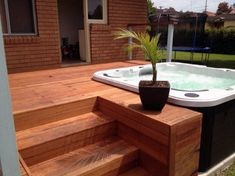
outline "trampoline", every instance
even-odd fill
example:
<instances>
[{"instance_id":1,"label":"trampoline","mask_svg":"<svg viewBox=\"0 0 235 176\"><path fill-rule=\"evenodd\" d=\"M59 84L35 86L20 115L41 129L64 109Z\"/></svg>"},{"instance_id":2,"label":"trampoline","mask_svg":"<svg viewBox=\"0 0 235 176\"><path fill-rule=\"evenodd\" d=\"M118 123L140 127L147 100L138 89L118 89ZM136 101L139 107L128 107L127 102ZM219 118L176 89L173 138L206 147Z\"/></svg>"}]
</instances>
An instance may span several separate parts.
<instances>
[{"instance_id":1,"label":"trampoline","mask_svg":"<svg viewBox=\"0 0 235 176\"><path fill-rule=\"evenodd\" d=\"M186 16L179 16L179 21L177 25L175 26L174 45L172 49L174 53L174 55L173 59L176 59L177 52L190 52L190 56L189 58L192 63L194 58L194 53L201 53L201 62L205 64L209 61L209 60L211 49L210 47L206 45L206 43L204 39L204 30L205 24L207 17L207 15L202 13L191 13L193 14L189 14ZM153 21L153 28L155 25L155 31L158 33L162 33L162 41L161 46L166 46L166 42L165 44L166 38L165 32L166 26L166 16L169 16L169 14L158 14ZM177 35L179 31L183 32ZM161 47L165 49L166 47ZM184 33L184 31L188 31L186 32Z\"/></svg>"},{"instance_id":2,"label":"trampoline","mask_svg":"<svg viewBox=\"0 0 235 176\"><path fill-rule=\"evenodd\" d=\"M208 63L210 55L211 49L210 47L203 47L205 48L197 47L173 47L174 54L174 58L176 61L176 55L177 51L186 52L190 52L190 59L191 63L193 61L194 53L201 53L201 62L205 64Z\"/></svg>"}]
</instances>

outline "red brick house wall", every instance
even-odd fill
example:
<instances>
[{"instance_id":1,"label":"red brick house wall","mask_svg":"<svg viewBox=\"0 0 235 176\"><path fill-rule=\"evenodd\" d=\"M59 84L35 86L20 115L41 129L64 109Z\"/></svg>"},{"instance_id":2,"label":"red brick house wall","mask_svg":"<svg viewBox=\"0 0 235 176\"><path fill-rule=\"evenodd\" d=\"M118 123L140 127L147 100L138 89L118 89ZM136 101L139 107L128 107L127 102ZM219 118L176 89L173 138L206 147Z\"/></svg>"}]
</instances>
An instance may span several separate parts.
<instances>
[{"instance_id":1,"label":"red brick house wall","mask_svg":"<svg viewBox=\"0 0 235 176\"><path fill-rule=\"evenodd\" d=\"M5 47L8 69L9 73L16 72L27 71L59 67L61 58L58 15L57 0L36 0L36 11L38 36L4 36ZM108 62L127 59L127 54L124 54L123 47L127 42L127 40L117 41L113 41L113 32L118 28L127 28L127 24L146 23L147 9L146 0L108 0L108 24L90 24L90 38L91 60L92 63ZM143 58L139 53L134 54L134 58Z\"/></svg>"},{"instance_id":2,"label":"red brick house wall","mask_svg":"<svg viewBox=\"0 0 235 176\"><path fill-rule=\"evenodd\" d=\"M58 67L60 62L60 51L58 19L57 0L36 0L36 10L37 24L38 36L6 36L4 37L7 62L8 70L10 72L18 72L22 71L35 70L49 68Z\"/></svg>"},{"instance_id":3,"label":"red brick house wall","mask_svg":"<svg viewBox=\"0 0 235 176\"><path fill-rule=\"evenodd\" d=\"M99 63L115 61L120 60L127 60L127 55L124 51L124 47L128 40L113 40L113 32L120 28L127 28L127 24L143 24L147 22L147 0L108 0L108 24L103 25L91 24L91 29L90 33L91 37L91 53L92 63ZM139 52L137 53L135 52L133 56L134 59L144 58Z\"/></svg>"}]
</instances>

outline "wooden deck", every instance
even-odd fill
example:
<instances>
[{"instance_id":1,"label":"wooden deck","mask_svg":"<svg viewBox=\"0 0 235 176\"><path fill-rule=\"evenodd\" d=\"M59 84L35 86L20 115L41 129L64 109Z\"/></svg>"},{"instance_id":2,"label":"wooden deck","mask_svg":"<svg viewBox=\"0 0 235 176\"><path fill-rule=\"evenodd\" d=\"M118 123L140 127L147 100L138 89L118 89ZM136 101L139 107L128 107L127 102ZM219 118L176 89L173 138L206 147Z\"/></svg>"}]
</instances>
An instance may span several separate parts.
<instances>
[{"instance_id":1,"label":"wooden deck","mask_svg":"<svg viewBox=\"0 0 235 176\"><path fill-rule=\"evenodd\" d=\"M12 74L9 75L9 80L11 92L14 113L22 112L43 107L51 106L62 103L78 100L85 99L91 97L104 95L108 96L110 95L114 95L126 94L127 92L116 88L111 86L106 85L91 80L93 73L99 70L113 68L123 67L137 65L147 63L143 61L133 61L131 62L118 62L105 64L95 65L91 65L75 67L64 68L49 70L31 72Z\"/></svg>"},{"instance_id":2,"label":"wooden deck","mask_svg":"<svg viewBox=\"0 0 235 176\"><path fill-rule=\"evenodd\" d=\"M28 154L34 152L39 152L39 148L45 151L47 140L54 140L58 143L60 141L54 138L53 134L59 134L55 132L70 128L65 125L61 125L62 121L54 122L58 120L64 120L69 116L81 115L82 119L88 116L83 113L90 113L90 111L100 111L101 117L108 116L116 120L119 123L115 127L118 136L136 146L140 151L139 157L142 166L152 174L161 176L168 175L172 176L176 175L180 176L197 175L198 162L200 145L201 123L201 114L188 109L168 104L164 108L162 112L152 111L143 111L140 100L137 94L91 80L92 74L96 71L105 69L123 67L147 63L143 61L132 61L128 62L119 62L95 65L91 65L50 70L15 74L9 75L10 86L14 116L17 133L18 145L21 153L27 164L32 165L32 171L35 172L35 163L40 162L50 155L45 155L44 158L32 159ZM42 139L40 130L51 128L55 123L59 124L61 128L44 134L47 138ZM70 134L67 129L66 140ZM74 108L69 113L67 108ZM80 116L72 118L80 119ZM73 133L80 133L78 130ZM61 139L64 136L57 136ZM37 127L39 124L44 126ZM41 140L36 141L37 137ZM112 123L112 130L114 129Z\"/></svg>"}]
</instances>

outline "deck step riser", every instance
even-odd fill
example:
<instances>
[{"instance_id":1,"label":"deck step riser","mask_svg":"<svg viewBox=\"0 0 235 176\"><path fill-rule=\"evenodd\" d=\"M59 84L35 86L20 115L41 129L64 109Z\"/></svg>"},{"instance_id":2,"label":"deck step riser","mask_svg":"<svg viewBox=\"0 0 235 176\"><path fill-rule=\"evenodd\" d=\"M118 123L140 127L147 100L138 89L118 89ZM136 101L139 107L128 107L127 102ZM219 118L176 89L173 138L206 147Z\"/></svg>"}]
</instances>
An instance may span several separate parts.
<instances>
[{"instance_id":1,"label":"deck step riser","mask_svg":"<svg viewBox=\"0 0 235 176\"><path fill-rule=\"evenodd\" d=\"M93 170L89 170L88 172L83 172L85 173L78 175L81 176L103 176L109 173L111 172L109 171L118 170L120 171L119 172L118 176L121 173L126 171L127 169L127 168L124 170L119 170L121 168L127 166L131 165L131 163L135 163L138 157L138 152L136 151L127 155L122 158L117 159L113 161L103 165Z\"/></svg>"},{"instance_id":2,"label":"deck step riser","mask_svg":"<svg viewBox=\"0 0 235 176\"><path fill-rule=\"evenodd\" d=\"M49 123L54 122L68 118L75 116L81 115L96 110L96 105L97 101L95 96L94 98L91 98L78 101L61 104L52 106L51 107L41 108L29 111L19 113L15 113L14 116L15 127L16 131L18 131L25 130L30 128L35 127Z\"/></svg>"},{"instance_id":3,"label":"deck step riser","mask_svg":"<svg viewBox=\"0 0 235 176\"><path fill-rule=\"evenodd\" d=\"M150 175L144 168L140 167L136 167L132 169L118 176L150 176Z\"/></svg>"},{"instance_id":4,"label":"deck step riser","mask_svg":"<svg viewBox=\"0 0 235 176\"><path fill-rule=\"evenodd\" d=\"M134 168L138 166L139 166L139 160L137 159L133 161L125 164L126 165L123 165L118 168L111 171L107 173L102 175L103 176L118 176L123 173L127 172L131 169L129 168Z\"/></svg>"},{"instance_id":5,"label":"deck step riser","mask_svg":"<svg viewBox=\"0 0 235 176\"><path fill-rule=\"evenodd\" d=\"M117 126L115 122L111 122L91 129L88 129L84 131L67 136L44 143L40 145L34 146L26 149L20 150L20 152L26 163L30 166L44 161L60 155L66 153L70 152L72 151L94 143L109 137L116 135L116 131Z\"/></svg>"},{"instance_id":6,"label":"deck step riser","mask_svg":"<svg viewBox=\"0 0 235 176\"><path fill-rule=\"evenodd\" d=\"M125 168L126 165L130 165L134 162L135 163L138 157L138 151L135 151L129 154L124 156L117 159L104 164L96 167L96 168L85 171L82 173L80 173L76 176L104 176L110 173L111 171L118 170L122 167ZM119 171L120 174L126 171L128 169L126 168L125 170ZM76 175L76 171L75 173L69 173L72 174L68 176L71 176ZM114 176L116 175L111 175ZM118 173L117 175L119 175Z\"/></svg>"},{"instance_id":7,"label":"deck step riser","mask_svg":"<svg viewBox=\"0 0 235 176\"><path fill-rule=\"evenodd\" d=\"M109 174L119 169L123 169L122 172L126 171L130 166L136 167L136 163L139 157L139 150L135 147L123 141L116 137L111 137L113 138L106 139L102 141L82 148L59 156L41 163L39 163L30 167L31 172L35 176L45 176L56 175L60 172L60 175L73 176L104 176Z\"/></svg>"}]
</instances>

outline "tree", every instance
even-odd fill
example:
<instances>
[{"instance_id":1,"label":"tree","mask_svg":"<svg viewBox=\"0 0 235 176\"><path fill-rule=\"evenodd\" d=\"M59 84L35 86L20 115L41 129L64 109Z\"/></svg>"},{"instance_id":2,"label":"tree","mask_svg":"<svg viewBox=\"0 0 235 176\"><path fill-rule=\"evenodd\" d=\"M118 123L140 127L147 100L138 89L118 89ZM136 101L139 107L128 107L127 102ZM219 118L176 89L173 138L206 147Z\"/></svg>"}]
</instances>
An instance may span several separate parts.
<instances>
[{"instance_id":1,"label":"tree","mask_svg":"<svg viewBox=\"0 0 235 176\"><path fill-rule=\"evenodd\" d=\"M169 7L168 11L170 12L168 13L175 13L176 11L173 7Z\"/></svg>"},{"instance_id":2,"label":"tree","mask_svg":"<svg viewBox=\"0 0 235 176\"><path fill-rule=\"evenodd\" d=\"M147 6L148 10L147 8L148 12L148 18L152 16L156 15L156 7L155 9L154 4L151 0L147 0Z\"/></svg>"},{"instance_id":3,"label":"tree","mask_svg":"<svg viewBox=\"0 0 235 176\"><path fill-rule=\"evenodd\" d=\"M221 2L220 4L219 2L218 8L216 14L217 15L225 14L229 14L232 10L232 9L231 5L230 8L227 2Z\"/></svg>"}]
</instances>

